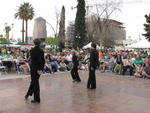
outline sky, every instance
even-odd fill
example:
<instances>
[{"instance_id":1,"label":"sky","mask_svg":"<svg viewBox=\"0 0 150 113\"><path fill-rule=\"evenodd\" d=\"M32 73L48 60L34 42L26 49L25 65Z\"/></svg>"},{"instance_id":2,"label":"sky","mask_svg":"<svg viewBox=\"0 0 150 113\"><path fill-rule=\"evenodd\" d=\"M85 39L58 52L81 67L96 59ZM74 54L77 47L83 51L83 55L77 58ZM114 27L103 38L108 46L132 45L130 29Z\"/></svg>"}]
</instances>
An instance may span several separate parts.
<instances>
[{"instance_id":1,"label":"sky","mask_svg":"<svg viewBox=\"0 0 150 113\"><path fill-rule=\"evenodd\" d=\"M132 39L143 38L142 34L145 33L143 29L144 29L144 28L143 24L146 23L145 14L150 14L150 0L126 0L126 1L121 10L122 10L118 18L117 19L117 20L121 20L122 23L123 21L125 28L126 26L127 38L131 37Z\"/></svg>"},{"instance_id":2,"label":"sky","mask_svg":"<svg viewBox=\"0 0 150 113\"><path fill-rule=\"evenodd\" d=\"M29 2L34 7L35 13L33 20L29 21L29 36L32 36L33 33L34 19L38 17L43 17L49 23L54 27L55 27L56 19L55 15L56 10L60 12L63 5L65 6L66 12L66 25L68 25L69 21L74 21L76 13L76 9L73 9L72 11L71 7L75 7L77 4L77 0L3 0L2 2L1 0L0 15L1 13L0 24L0 34L4 34L4 30L5 24L6 23L11 26L12 23L15 25L10 33L10 38L14 38L16 39L21 38L21 29L22 21L17 19L14 19L14 15L16 12L21 3L25 2ZM144 22L145 24L145 19L144 15L146 14L150 14L150 0L124 0L123 3L120 8L122 10L118 13L120 14L116 16L115 19L123 23L126 31L126 36L127 38L131 37L133 39L139 39L140 36L142 39L142 35L140 34L144 33L143 26ZM47 25L47 28L48 36L52 36L54 35L53 31L50 26ZM94 0L88 0L88 4L92 4ZM95 0L98 2L100 2L100 0Z\"/></svg>"}]
</instances>

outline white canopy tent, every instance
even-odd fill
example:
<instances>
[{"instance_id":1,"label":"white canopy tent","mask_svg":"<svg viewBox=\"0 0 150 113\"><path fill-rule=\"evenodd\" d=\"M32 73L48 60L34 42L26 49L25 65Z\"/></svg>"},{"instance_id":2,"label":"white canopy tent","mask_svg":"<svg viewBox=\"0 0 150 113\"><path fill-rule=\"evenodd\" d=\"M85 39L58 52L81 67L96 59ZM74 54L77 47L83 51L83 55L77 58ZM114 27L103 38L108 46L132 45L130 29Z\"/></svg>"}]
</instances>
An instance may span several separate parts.
<instances>
[{"instance_id":1,"label":"white canopy tent","mask_svg":"<svg viewBox=\"0 0 150 113\"><path fill-rule=\"evenodd\" d=\"M92 42L88 43L87 45L83 46L83 49L90 49L91 47ZM97 48L101 48L98 46L97 44Z\"/></svg>"},{"instance_id":2,"label":"white canopy tent","mask_svg":"<svg viewBox=\"0 0 150 113\"><path fill-rule=\"evenodd\" d=\"M16 48L21 47L21 45L10 44L10 45L5 46L7 47L11 47Z\"/></svg>"},{"instance_id":3,"label":"white canopy tent","mask_svg":"<svg viewBox=\"0 0 150 113\"><path fill-rule=\"evenodd\" d=\"M126 48L133 49L140 48L138 49L143 48L150 48L150 42L149 42L146 40L142 40L138 42L131 45L126 46Z\"/></svg>"},{"instance_id":4,"label":"white canopy tent","mask_svg":"<svg viewBox=\"0 0 150 113\"><path fill-rule=\"evenodd\" d=\"M44 47L48 49L51 48L53 47L50 45L47 45Z\"/></svg>"},{"instance_id":5,"label":"white canopy tent","mask_svg":"<svg viewBox=\"0 0 150 113\"><path fill-rule=\"evenodd\" d=\"M88 43L87 45L83 46L83 49L87 49L91 48L91 46L92 42Z\"/></svg>"}]
</instances>

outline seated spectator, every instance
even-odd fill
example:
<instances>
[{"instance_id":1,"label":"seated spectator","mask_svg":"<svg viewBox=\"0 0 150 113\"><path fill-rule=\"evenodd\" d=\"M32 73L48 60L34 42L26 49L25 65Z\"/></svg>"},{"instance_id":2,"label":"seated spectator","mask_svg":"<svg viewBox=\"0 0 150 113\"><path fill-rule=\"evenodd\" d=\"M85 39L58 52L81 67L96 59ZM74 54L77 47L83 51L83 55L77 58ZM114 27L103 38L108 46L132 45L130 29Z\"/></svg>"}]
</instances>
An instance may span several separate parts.
<instances>
[{"instance_id":1,"label":"seated spectator","mask_svg":"<svg viewBox=\"0 0 150 113\"><path fill-rule=\"evenodd\" d=\"M128 68L130 72L130 75L133 75L133 71L134 67L133 69L133 64L131 59L129 55L128 55L126 59L123 61L123 65L122 74L124 75Z\"/></svg>"},{"instance_id":2,"label":"seated spectator","mask_svg":"<svg viewBox=\"0 0 150 113\"><path fill-rule=\"evenodd\" d=\"M103 54L102 50L99 50L99 59L103 58Z\"/></svg>"},{"instance_id":3,"label":"seated spectator","mask_svg":"<svg viewBox=\"0 0 150 113\"><path fill-rule=\"evenodd\" d=\"M67 66L64 62L64 60L61 60L60 65L59 63L60 68L59 66L59 71L66 71L67 70Z\"/></svg>"},{"instance_id":4,"label":"seated spectator","mask_svg":"<svg viewBox=\"0 0 150 113\"><path fill-rule=\"evenodd\" d=\"M144 64L144 62L139 55L137 55L134 61L134 64L136 71L134 75L136 76L134 77L141 77L139 78L143 77L142 73Z\"/></svg>"},{"instance_id":5,"label":"seated spectator","mask_svg":"<svg viewBox=\"0 0 150 113\"><path fill-rule=\"evenodd\" d=\"M30 68L28 61L25 59L22 53L19 53L16 60L16 64L17 70L18 72L22 72L23 70L24 74L29 74Z\"/></svg>"},{"instance_id":6,"label":"seated spectator","mask_svg":"<svg viewBox=\"0 0 150 113\"><path fill-rule=\"evenodd\" d=\"M23 70L24 74L28 75L30 71L30 67L27 61L23 61L25 62L21 64L23 65L20 65L20 68Z\"/></svg>"},{"instance_id":7,"label":"seated spectator","mask_svg":"<svg viewBox=\"0 0 150 113\"><path fill-rule=\"evenodd\" d=\"M142 76L145 78L150 78L150 64L146 64L146 65L143 70L142 72Z\"/></svg>"},{"instance_id":8,"label":"seated spectator","mask_svg":"<svg viewBox=\"0 0 150 113\"><path fill-rule=\"evenodd\" d=\"M56 59L52 59L51 63L52 71L53 73L59 71L58 67L59 65L57 60Z\"/></svg>"},{"instance_id":9,"label":"seated spectator","mask_svg":"<svg viewBox=\"0 0 150 113\"><path fill-rule=\"evenodd\" d=\"M108 55L104 61L102 65L101 63L102 67L102 72L105 72L107 67L108 68L109 68L110 71L112 71L113 63L114 62L112 56L110 55Z\"/></svg>"},{"instance_id":10,"label":"seated spectator","mask_svg":"<svg viewBox=\"0 0 150 113\"><path fill-rule=\"evenodd\" d=\"M146 61L145 59L145 64L150 64L150 57L149 55Z\"/></svg>"},{"instance_id":11,"label":"seated spectator","mask_svg":"<svg viewBox=\"0 0 150 113\"><path fill-rule=\"evenodd\" d=\"M123 65L122 57L119 53L116 58L114 70L115 73L120 73Z\"/></svg>"},{"instance_id":12,"label":"seated spectator","mask_svg":"<svg viewBox=\"0 0 150 113\"><path fill-rule=\"evenodd\" d=\"M51 73L52 68L51 65L51 57L48 53L48 55L46 55L45 60L45 67L44 68L45 72L50 73Z\"/></svg>"},{"instance_id":13,"label":"seated spectator","mask_svg":"<svg viewBox=\"0 0 150 113\"><path fill-rule=\"evenodd\" d=\"M150 78L150 55L147 60L145 62L145 66L142 72L142 75L147 78Z\"/></svg>"},{"instance_id":14,"label":"seated spectator","mask_svg":"<svg viewBox=\"0 0 150 113\"><path fill-rule=\"evenodd\" d=\"M72 62L71 62L67 64L67 70L70 71L73 67L73 66Z\"/></svg>"}]
</instances>

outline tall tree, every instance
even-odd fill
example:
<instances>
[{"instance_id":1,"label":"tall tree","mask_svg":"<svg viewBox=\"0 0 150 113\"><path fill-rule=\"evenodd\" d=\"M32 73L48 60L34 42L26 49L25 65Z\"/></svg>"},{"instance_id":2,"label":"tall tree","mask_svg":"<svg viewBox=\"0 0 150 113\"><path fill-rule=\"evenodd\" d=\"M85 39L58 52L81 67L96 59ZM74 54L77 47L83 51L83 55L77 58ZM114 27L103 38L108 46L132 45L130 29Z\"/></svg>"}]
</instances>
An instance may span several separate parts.
<instances>
[{"instance_id":1,"label":"tall tree","mask_svg":"<svg viewBox=\"0 0 150 113\"><path fill-rule=\"evenodd\" d=\"M63 46L64 48L65 46L65 7L63 6L62 8L60 20L59 27L59 35L60 41L59 46L62 51Z\"/></svg>"},{"instance_id":2,"label":"tall tree","mask_svg":"<svg viewBox=\"0 0 150 113\"><path fill-rule=\"evenodd\" d=\"M27 44L28 38L28 20L32 20L34 16L34 9L31 4L27 3L24 3L25 13L25 17L26 27L26 31L25 29L26 35L25 41Z\"/></svg>"},{"instance_id":3,"label":"tall tree","mask_svg":"<svg viewBox=\"0 0 150 113\"><path fill-rule=\"evenodd\" d=\"M9 40L9 32L11 31L11 27L8 25L7 24L6 22L5 28L4 31L5 29L6 39Z\"/></svg>"},{"instance_id":4,"label":"tall tree","mask_svg":"<svg viewBox=\"0 0 150 113\"><path fill-rule=\"evenodd\" d=\"M27 42L28 38L28 20L29 20L33 19L34 15L34 10L31 4L27 3L23 2L25 3L22 3L15 14L15 18L22 19L22 32L21 30L22 34L22 42L24 42L24 32L26 31L26 37L25 42ZM24 28L24 22L26 22L26 29L25 31Z\"/></svg>"},{"instance_id":5,"label":"tall tree","mask_svg":"<svg viewBox=\"0 0 150 113\"><path fill-rule=\"evenodd\" d=\"M15 13L14 17L22 20L22 31L21 29L22 35L22 42L24 42L24 7L22 3L19 8L18 8L16 13Z\"/></svg>"},{"instance_id":6,"label":"tall tree","mask_svg":"<svg viewBox=\"0 0 150 113\"><path fill-rule=\"evenodd\" d=\"M77 9L76 17L75 22L75 28L74 41L74 45L81 48L86 42L86 33L85 18L86 11L85 8L85 0L78 0Z\"/></svg>"},{"instance_id":7,"label":"tall tree","mask_svg":"<svg viewBox=\"0 0 150 113\"><path fill-rule=\"evenodd\" d=\"M55 8L55 17L56 23L55 27L53 27L55 30L55 36L53 37L58 37L58 32L60 19L60 12L58 8L56 6Z\"/></svg>"},{"instance_id":8,"label":"tall tree","mask_svg":"<svg viewBox=\"0 0 150 113\"><path fill-rule=\"evenodd\" d=\"M93 8L92 17L91 15L92 19L91 21L95 22L94 23L94 24L90 26L88 25L89 27L87 30L88 32L87 31L88 36L90 36L88 35L92 36L90 37L88 37L94 39L95 41L95 38L97 42L101 44L99 45L105 47L109 47L115 44L114 40L111 35L110 35L112 31L111 27L112 21L111 19L117 16L115 15L120 12L120 8L122 3L122 0L101 0L101 3L98 2L93 5L89 6ZM89 34L90 32L89 33L89 28L92 32ZM92 29L91 26L94 26Z\"/></svg>"},{"instance_id":9,"label":"tall tree","mask_svg":"<svg viewBox=\"0 0 150 113\"><path fill-rule=\"evenodd\" d=\"M146 33L142 35L145 36L148 41L150 41L150 13L149 15L145 15L146 21L146 23L144 25L144 29Z\"/></svg>"}]
</instances>

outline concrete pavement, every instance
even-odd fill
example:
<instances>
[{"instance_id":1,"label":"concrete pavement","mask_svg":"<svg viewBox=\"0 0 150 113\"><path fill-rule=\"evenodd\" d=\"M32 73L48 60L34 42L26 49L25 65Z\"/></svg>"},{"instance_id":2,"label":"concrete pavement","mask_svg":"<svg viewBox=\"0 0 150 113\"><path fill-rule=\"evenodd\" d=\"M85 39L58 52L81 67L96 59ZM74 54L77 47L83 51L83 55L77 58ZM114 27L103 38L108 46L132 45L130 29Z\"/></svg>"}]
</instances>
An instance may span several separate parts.
<instances>
[{"instance_id":1,"label":"concrete pavement","mask_svg":"<svg viewBox=\"0 0 150 113\"><path fill-rule=\"evenodd\" d=\"M28 88L30 81L30 77L28 76L14 77L0 80L0 113L150 113L150 108L149 110L150 102L150 80L146 79L139 79L134 77L126 76L115 75L111 73L103 73L97 72L97 90L90 90L86 88L88 76L88 71L80 71L81 83L73 83L69 72L63 73L57 73L48 75L44 75L40 77L41 97L41 104L34 104L30 103L31 98L27 101L24 100L24 96Z\"/></svg>"}]
</instances>

